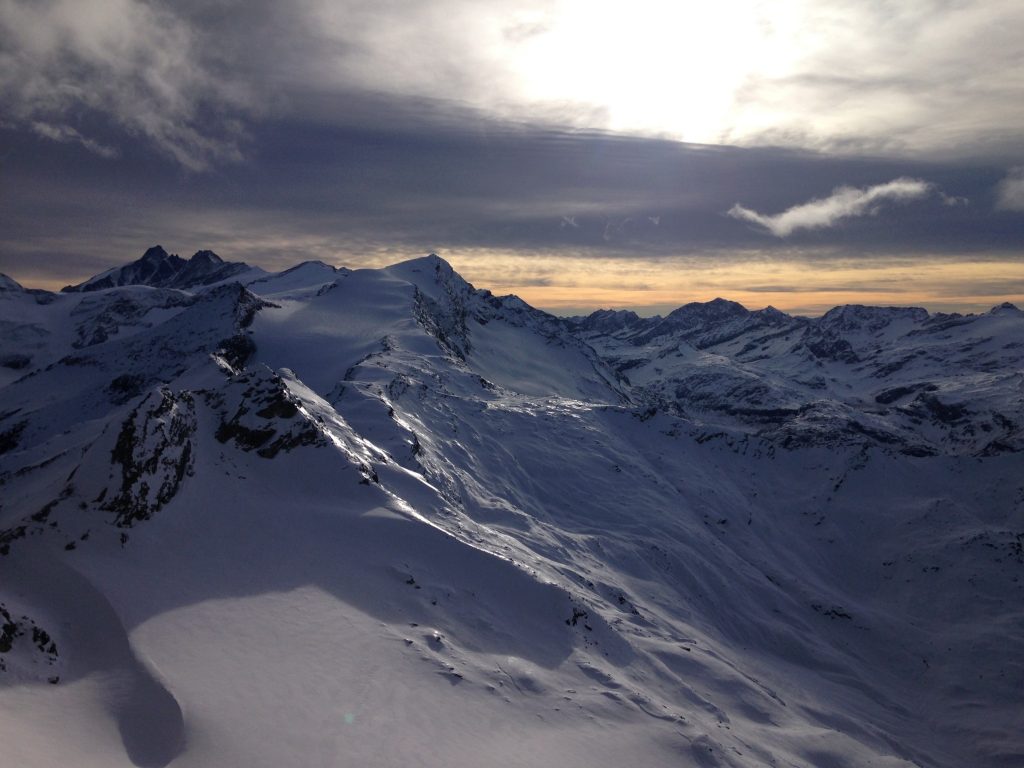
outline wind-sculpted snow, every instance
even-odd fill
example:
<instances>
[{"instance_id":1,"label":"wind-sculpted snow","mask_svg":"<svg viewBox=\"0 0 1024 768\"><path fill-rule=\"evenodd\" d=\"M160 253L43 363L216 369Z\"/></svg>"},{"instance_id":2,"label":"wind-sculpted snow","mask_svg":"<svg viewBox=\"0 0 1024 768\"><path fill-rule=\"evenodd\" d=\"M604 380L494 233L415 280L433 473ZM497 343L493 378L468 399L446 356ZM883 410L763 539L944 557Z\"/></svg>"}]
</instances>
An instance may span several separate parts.
<instances>
[{"instance_id":1,"label":"wind-sculpted snow","mask_svg":"<svg viewBox=\"0 0 1024 768\"><path fill-rule=\"evenodd\" d=\"M315 262L239 284L174 288L135 285L43 296L0 282L0 317L14 332L1 343L4 356L21 355L0 393L0 745L11 764L87 766L622 766L1009 766L1024 759L1018 716L1024 673L1024 495L1020 426L1024 317L1009 305L982 316L930 315L922 310L844 307L816 321L722 301L687 305L663 319L612 311L566 321L471 286L435 255L379 270L338 270Z\"/></svg>"}]
</instances>

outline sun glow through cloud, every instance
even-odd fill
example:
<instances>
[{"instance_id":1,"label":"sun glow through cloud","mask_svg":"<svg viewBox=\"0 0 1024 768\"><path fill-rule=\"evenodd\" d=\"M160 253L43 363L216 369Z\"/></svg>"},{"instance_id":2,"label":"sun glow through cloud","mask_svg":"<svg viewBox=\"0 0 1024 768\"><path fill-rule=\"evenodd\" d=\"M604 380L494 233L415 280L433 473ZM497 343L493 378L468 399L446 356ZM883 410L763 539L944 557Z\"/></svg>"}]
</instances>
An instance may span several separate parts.
<instances>
[{"instance_id":1,"label":"sun glow through cloud","mask_svg":"<svg viewBox=\"0 0 1024 768\"><path fill-rule=\"evenodd\" d=\"M474 27L487 42L486 64L508 79L499 95L468 94L469 101L504 114L543 113L586 127L651 134L697 143L764 143L821 147L846 151L867 147L880 151L954 150L964 140L1006 141L1024 112L1017 98L1018 43L1008 30L1024 20L1021 4L1000 1L956 5L930 1L901 5L793 0L768 4L760 0L726 0L716 3L662 0L638 0L627 5L606 0L562 0L540 6L530 2L504 15L477 15ZM975 55L984 40L986 56Z\"/></svg>"},{"instance_id":2,"label":"sun glow through cloud","mask_svg":"<svg viewBox=\"0 0 1024 768\"><path fill-rule=\"evenodd\" d=\"M629 4L572 0L560 4L547 16L535 17L538 33L516 43L515 57L511 65L519 79L524 98L550 102L570 100L596 105L607 114L607 128L614 130L639 130L667 135L685 141L708 143L721 139L734 118L735 96L750 76L776 76L785 73L794 54L793 46L779 44L786 38L779 34L779 21L769 25L760 18L757 2L742 0L714 4L647 0Z\"/></svg>"}]
</instances>

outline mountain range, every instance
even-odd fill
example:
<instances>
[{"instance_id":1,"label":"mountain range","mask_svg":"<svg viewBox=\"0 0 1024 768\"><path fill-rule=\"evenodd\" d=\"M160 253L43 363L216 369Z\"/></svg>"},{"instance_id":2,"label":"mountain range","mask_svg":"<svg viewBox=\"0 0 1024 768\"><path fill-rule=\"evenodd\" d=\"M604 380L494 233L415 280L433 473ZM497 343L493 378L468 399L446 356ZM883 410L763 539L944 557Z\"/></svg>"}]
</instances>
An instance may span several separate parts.
<instances>
[{"instance_id":1,"label":"mountain range","mask_svg":"<svg viewBox=\"0 0 1024 768\"><path fill-rule=\"evenodd\" d=\"M715 299L650 319L611 309L566 319L472 286L435 254L379 269L349 270L311 261L274 274L201 251L187 261L156 246L137 261L56 293L27 289L0 275L0 742L5 761L31 766L620 766L1015 766L1024 761L1020 708L1024 686L1024 313L1007 303L980 315L936 314L917 308L842 306L814 319Z\"/></svg>"},{"instance_id":2,"label":"mountain range","mask_svg":"<svg viewBox=\"0 0 1024 768\"><path fill-rule=\"evenodd\" d=\"M226 263L212 251L202 249L186 260L175 254L170 254L159 245L150 248L135 262L103 272L80 284L66 286L61 292L90 292L119 286L140 285L163 288L195 289L218 283L232 278L245 282L250 281L266 274L262 269L250 267L243 263Z\"/></svg>"}]
</instances>

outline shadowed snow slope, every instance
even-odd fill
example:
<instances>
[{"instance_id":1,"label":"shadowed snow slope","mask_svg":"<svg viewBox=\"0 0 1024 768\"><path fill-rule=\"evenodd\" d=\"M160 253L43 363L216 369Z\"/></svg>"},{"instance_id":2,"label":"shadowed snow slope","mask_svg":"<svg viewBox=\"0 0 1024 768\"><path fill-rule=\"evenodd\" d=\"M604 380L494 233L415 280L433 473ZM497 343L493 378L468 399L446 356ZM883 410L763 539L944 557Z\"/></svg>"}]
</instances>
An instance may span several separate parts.
<instances>
[{"instance_id":1,"label":"shadowed snow slope","mask_svg":"<svg viewBox=\"0 0 1024 768\"><path fill-rule=\"evenodd\" d=\"M0 742L5 764L40 766L624 766L1015 766L1024 760L1019 718L1024 672L1024 476L1021 393L1024 316L1008 305L981 316L930 315L922 310L839 307L816 321L722 301L687 305L661 320L607 312L566 321L469 285L437 256L374 270L339 270L312 261L281 273L206 286L116 285L54 295L0 283L0 578Z\"/></svg>"}]
</instances>

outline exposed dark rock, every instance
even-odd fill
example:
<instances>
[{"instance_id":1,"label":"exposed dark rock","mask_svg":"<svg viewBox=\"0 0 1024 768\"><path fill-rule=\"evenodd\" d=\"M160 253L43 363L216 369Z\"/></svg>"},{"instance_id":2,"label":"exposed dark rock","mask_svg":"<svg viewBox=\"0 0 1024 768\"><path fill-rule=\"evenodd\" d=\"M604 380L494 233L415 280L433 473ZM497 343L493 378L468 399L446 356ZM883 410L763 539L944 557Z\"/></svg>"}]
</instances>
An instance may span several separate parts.
<instances>
[{"instance_id":1,"label":"exposed dark rock","mask_svg":"<svg viewBox=\"0 0 1024 768\"><path fill-rule=\"evenodd\" d=\"M946 403L942 401L937 397L931 394L922 394L915 400L915 404L919 404L924 407L931 416L940 421L946 423L953 423L962 419L969 413L967 409L964 405L955 403Z\"/></svg>"},{"instance_id":2,"label":"exposed dark rock","mask_svg":"<svg viewBox=\"0 0 1024 768\"><path fill-rule=\"evenodd\" d=\"M168 252L159 245L150 248L136 261L93 278L80 284L63 288L62 292L90 292L128 285L142 285L159 288L191 289L225 281L251 269L247 264L226 262L211 251L205 250L199 251L187 260Z\"/></svg>"},{"instance_id":3,"label":"exposed dark rock","mask_svg":"<svg viewBox=\"0 0 1024 768\"><path fill-rule=\"evenodd\" d=\"M217 353L223 357L234 370L241 370L255 352L256 347L250 336L243 332L225 339L219 343Z\"/></svg>"},{"instance_id":4,"label":"exposed dark rock","mask_svg":"<svg viewBox=\"0 0 1024 768\"><path fill-rule=\"evenodd\" d=\"M224 418L218 427L215 436L222 444L231 441L243 451L255 451L260 457L271 458L283 451L287 452L299 446L321 444L325 439L313 423L301 417L298 406L291 397L279 376L260 372L242 374L233 380L234 384L245 389L240 403L231 418Z\"/></svg>"},{"instance_id":5,"label":"exposed dark rock","mask_svg":"<svg viewBox=\"0 0 1024 768\"><path fill-rule=\"evenodd\" d=\"M3 431L0 431L0 455L13 450L18 446L19 440L28 423L27 421L20 421Z\"/></svg>"},{"instance_id":6,"label":"exposed dark rock","mask_svg":"<svg viewBox=\"0 0 1024 768\"><path fill-rule=\"evenodd\" d=\"M816 338L812 338L805 341L805 346L810 353L818 359L853 364L861 361L849 342L844 339L828 336Z\"/></svg>"},{"instance_id":7,"label":"exposed dark rock","mask_svg":"<svg viewBox=\"0 0 1024 768\"><path fill-rule=\"evenodd\" d=\"M21 370L28 367L32 359L31 355L15 353L0 356L0 367L3 367L14 370Z\"/></svg>"},{"instance_id":8,"label":"exposed dark rock","mask_svg":"<svg viewBox=\"0 0 1024 768\"><path fill-rule=\"evenodd\" d=\"M120 527L129 527L152 516L175 496L185 478L192 470L193 455L191 438L196 428L194 402L191 393L185 392L175 395L166 389L161 389L146 398L123 423L111 456L112 466L120 469L119 487L101 506L103 510L115 513L114 524Z\"/></svg>"},{"instance_id":9,"label":"exposed dark rock","mask_svg":"<svg viewBox=\"0 0 1024 768\"><path fill-rule=\"evenodd\" d=\"M919 386L898 386L883 391L877 394L874 399L876 403L887 405L914 393L919 389Z\"/></svg>"},{"instance_id":10,"label":"exposed dark rock","mask_svg":"<svg viewBox=\"0 0 1024 768\"><path fill-rule=\"evenodd\" d=\"M113 379L107 388L113 402L120 404L125 403L141 394L145 389L147 382L140 374L124 374Z\"/></svg>"},{"instance_id":11,"label":"exposed dark rock","mask_svg":"<svg viewBox=\"0 0 1024 768\"><path fill-rule=\"evenodd\" d=\"M25 615L15 617L4 603L0 603L0 672L7 672L7 663L3 656L17 652L21 664L53 666L59 659L58 647L53 637L32 618Z\"/></svg>"}]
</instances>

